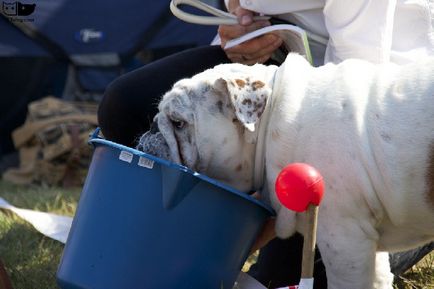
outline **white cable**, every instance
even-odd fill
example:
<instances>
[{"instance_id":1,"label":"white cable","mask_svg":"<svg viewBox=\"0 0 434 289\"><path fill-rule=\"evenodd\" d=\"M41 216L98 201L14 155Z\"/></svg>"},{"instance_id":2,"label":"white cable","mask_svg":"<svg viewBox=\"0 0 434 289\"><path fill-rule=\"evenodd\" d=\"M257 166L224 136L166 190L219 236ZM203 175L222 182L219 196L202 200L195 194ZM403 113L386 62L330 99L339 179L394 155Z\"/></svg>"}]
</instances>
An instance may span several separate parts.
<instances>
[{"instance_id":1,"label":"white cable","mask_svg":"<svg viewBox=\"0 0 434 289\"><path fill-rule=\"evenodd\" d=\"M197 24L208 25L234 25L238 24L237 17L234 15L216 8L202 2L198 0L172 0L170 4L170 9L173 14L178 18L186 22ZM189 5L197 8L214 16L206 16L194 15L181 10L178 7L178 5ZM254 16L252 19L256 21L261 20L268 20L271 18L267 16Z\"/></svg>"}]
</instances>

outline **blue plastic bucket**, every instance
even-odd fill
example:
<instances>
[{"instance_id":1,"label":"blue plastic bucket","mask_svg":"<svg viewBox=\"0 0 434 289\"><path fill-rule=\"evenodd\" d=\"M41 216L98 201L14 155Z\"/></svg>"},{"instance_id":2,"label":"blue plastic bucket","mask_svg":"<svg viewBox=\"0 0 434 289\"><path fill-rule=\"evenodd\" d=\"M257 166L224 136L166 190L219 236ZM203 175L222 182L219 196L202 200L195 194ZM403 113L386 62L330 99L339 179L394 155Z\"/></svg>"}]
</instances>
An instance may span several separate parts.
<instances>
[{"instance_id":1,"label":"blue plastic bucket","mask_svg":"<svg viewBox=\"0 0 434 289\"><path fill-rule=\"evenodd\" d=\"M89 140L95 148L91 164L57 274L58 285L63 289L89 288L96 289L220 289L231 288L247 257L252 244L268 217L274 214L272 209L247 195L207 177L183 167L130 148L94 136Z\"/></svg>"}]
</instances>

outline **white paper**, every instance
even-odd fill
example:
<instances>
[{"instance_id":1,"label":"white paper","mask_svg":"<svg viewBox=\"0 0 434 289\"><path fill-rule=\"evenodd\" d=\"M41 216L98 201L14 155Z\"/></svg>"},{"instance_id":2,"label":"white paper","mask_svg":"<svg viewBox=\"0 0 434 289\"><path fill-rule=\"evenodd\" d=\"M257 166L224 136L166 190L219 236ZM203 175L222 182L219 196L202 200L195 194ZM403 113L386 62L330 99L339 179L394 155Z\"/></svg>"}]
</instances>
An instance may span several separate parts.
<instances>
[{"instance_id":1,"label":"white paper","mask_svg":"<svg viewBox=\"0 0 434 289\"><path fill-rule=\"evenodd\" d=\"M148 159L143 157L139 157L138 166L145 167L145 168L152 169L154 165L154 161Z\"/></svg>"},{"instance_id":2,"label":"white paper","mask_svg":"<svg viewBox=\"0 0 434 289\"><path fill-rule=\"evenodd\" d=\"M244 42L259 36L273 31L284 30L292 31L295 35L297 35L299 39L298 41L302 41L303 36L306 34L304 30L294 25L286 24L276 24L278 25L273 25L264 27L250 32L239 37L228 41L225 45L224 49L228 49L237 45Z\"/></svg>"},{"instance_id":3,"label":"white paper","mask_svg":"<svg viewBox=\"0 0 434 289\"><path fill-rule=\"evenodd\" d=\"M313 285L314 279L312 278L301 278L300 281L299 285L292 286L286 287L282 287L276 289L313 289Z\"/></svg>"},{"instance_id":4,"label":"white paper","mask_svg":"<svg viewBox=\"0 0 434 289\"><path fill-rule=\"evenodd\" d=\"M69 233L72 222L73 217L64 216L51 213L48 213L25 209L17 208L8 203L7 201L0 197L0 208L3 209L9 210L13 212L34 226L35 229L46 236L56 240L65 244Z\"/></svg>"},{"instance_id":5,"label":"white paper","mask_svg":"<svg viewBox=\"0 0 434 289\"><path fill-rule=\"evenodd\" d=\"M300 281L298 288L299 289L313 289L313 285L314 279L312 278L302 278Z\"/></svg>"},{"instance_id":6,"label":"white paper","mask_svg":"<svg viewBox=\"0 0 434 289\"><path fill-rule=\"evenodd\" d=\"M250 32L239 37L228 41L225 45L224 49L228 49L249 40L259 36L273 31L277 31L282 39L284 44L283 46L285 51L276 54L274 58L279 62L283 62L289 52L294 52L298 53L303 56L311 63L313 63L312 57L309 45L307 34L305 30L297 26L289 24L277 24L275 25L267 26Z\"/></svg>"},{"instance_id":7,"label":"white paper","mask_svg":"<svg viewBox=\"0 0 434 289\"><path fill-rule=\"evenodd\" d=\"M133 154L131 152L125 151L121 151L119 157L119 159L126 162L131 163L133 159Z\"/></svg>"}]
</instances>

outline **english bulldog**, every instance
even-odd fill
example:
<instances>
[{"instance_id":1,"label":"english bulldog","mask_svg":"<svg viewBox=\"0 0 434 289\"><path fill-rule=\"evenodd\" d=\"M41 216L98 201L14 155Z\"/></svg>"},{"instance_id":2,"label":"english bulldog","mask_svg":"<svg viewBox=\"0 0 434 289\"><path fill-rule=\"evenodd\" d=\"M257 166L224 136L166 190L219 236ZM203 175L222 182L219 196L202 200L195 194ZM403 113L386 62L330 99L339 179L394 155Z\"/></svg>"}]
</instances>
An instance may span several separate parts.
<instances>
[{"instance_id":1,"label":"english bulldog","mask_svg":"<svg viewBox=\"0 0 434 289\"><path fill-rule=\"evenodd\" d=\"M406 250L434 240L434 58L403 66L391 64L375 65L359 60L348 60L336 65L330 64L315 68L299 55L289 54L282 66L223 64L176 83L163 97L159 105L159 111L154 120L159 127L141 137L139 147L150 153L157 154L160 147L166 147L168 151L162 155L173 161L228 184L242 191L262 190L277 213L275 231L280 238L287 238L296 231L302 232L305 215L288 210L279 203L275 193L275 181L278 174L286 165L296 162L308 163L320 171L325 181L325 195L319 210L317 241L326 269L329 289L392 288L393 276L390 272L388 252Z\"/></svg>"}]
</instances>

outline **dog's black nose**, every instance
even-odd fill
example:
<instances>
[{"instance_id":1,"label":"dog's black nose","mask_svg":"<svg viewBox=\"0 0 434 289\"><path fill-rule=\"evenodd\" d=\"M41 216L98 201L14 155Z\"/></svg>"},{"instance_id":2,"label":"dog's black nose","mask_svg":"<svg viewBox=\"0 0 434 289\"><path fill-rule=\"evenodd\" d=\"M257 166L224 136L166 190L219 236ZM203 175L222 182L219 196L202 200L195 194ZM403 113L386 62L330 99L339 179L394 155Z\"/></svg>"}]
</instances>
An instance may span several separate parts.
<instances>
[{"instance_id":1,"label":"dog's black nose","mask_svg":"<svg viewBox=\"0 0 434 289\"><path fill-rule=\"evenodd\" d=\"M150 129L150 133L153 134L155 134L159 132L159 129L158 124L155 120L151 125Z\"/></svg>"}]
</instances>

